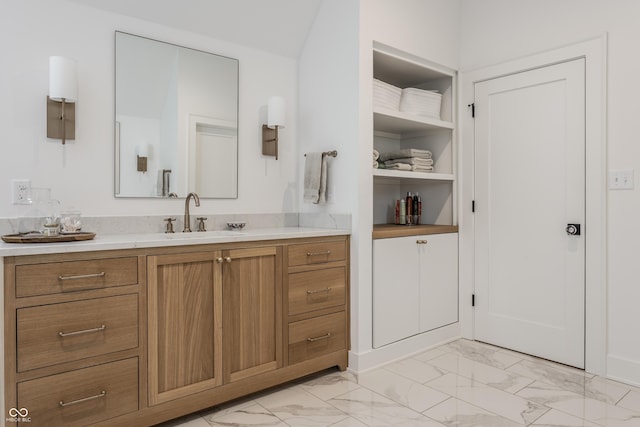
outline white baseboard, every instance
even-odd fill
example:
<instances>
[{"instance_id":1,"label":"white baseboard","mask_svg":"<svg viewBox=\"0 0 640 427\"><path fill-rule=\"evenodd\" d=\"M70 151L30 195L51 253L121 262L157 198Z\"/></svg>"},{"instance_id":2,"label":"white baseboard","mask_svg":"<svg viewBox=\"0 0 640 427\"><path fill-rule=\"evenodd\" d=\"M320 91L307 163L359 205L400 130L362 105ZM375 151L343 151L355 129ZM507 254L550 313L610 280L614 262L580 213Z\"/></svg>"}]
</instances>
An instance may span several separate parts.
<instances>
[{"instance_id":1,"label":"white baseboard","mask_svg":"<svg viewBox=\"0 0 640 427\"><path fill-rule=\"evenodd\" d=\"M349 352L349 370L356 374L361 374L365 372L387 364L413 355L454 340L461 337L460 324L455 323L450 325L417 335L408 338L379 348L360 353Z\"/></svg>"},{"instance_id":2,"label":"white baseboard","mask_svg":"<svg viewBox=\"0 0 640 427\"><path fill-rule=\"evenodd\" d=\"M607 358L607 378L639 387L640 387L640 361L627 359L610 355Z\"/></svg>"}]
</instances>

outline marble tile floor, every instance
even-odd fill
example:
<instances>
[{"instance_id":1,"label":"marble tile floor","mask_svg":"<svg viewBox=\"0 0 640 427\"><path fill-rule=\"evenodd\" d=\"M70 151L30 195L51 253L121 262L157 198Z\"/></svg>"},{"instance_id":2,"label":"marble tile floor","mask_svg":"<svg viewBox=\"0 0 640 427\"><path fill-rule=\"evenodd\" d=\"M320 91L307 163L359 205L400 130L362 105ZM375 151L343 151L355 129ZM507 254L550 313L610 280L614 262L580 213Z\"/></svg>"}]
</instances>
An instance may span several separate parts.
<instances>
[{"instance_id":1,"label":"marble tile floor","mask_svg":"<svg viewBox=\"0 0 640 427\"><path fill-rule=\"evenodd\" d=\"M598 377L577 369L474 341L458 340L450 343L359 375L331 370L186 417L165 423L161 427L258 426L293 427L306 426L360 427L364 426L489 427L533 426L540 427L640 427L640 388Z\"/></svg>"}]
</instances>

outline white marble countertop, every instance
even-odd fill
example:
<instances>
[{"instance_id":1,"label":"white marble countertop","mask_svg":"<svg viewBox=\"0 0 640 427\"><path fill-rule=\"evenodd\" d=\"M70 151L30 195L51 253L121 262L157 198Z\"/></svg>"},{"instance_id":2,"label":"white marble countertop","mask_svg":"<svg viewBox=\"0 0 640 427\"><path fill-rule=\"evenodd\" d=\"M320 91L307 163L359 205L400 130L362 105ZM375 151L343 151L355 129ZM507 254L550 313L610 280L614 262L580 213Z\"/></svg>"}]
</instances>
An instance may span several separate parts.
<instances>
[{"instance_id":1,"label":"white marble countertop","mask_svg":"<svg viewBox=\"0 0 640 427\"><path fill-rule=\"evenodd\" d=\"M111 234L97 235L93 240L53 243L0 243L0 257L15 256L110 250L178 246L204 244L255 241L328 236L349 235L351 231L343 229L312 228L302 227L278 227L276 228L269 228L247 229L239 231L231 230L218 230L214 231L185 233L177 232L173 234L157 233L133 234Z\"/></svg>"}]
</instances>

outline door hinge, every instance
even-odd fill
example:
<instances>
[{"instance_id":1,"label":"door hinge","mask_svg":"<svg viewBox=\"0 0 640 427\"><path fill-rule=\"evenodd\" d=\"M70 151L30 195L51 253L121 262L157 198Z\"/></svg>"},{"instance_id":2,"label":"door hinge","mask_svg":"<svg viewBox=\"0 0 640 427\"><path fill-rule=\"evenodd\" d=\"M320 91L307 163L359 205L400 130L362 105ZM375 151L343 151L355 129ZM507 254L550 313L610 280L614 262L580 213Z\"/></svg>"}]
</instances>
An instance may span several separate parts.
<instances>
[{"instance_id":1,"label":"door hinge","mask_svg":"<svg viewBox=\"0 0 640 427\"><path fill-rule=\"evenodd\" d=\"M471 109L472 118L475 118L475 103L470 103L472 104L468 104L468 107L472 108Z\"/></svg>"},{"instance_id":2,"label":"door hinge","mask_svg":"<svg viewBox=\"0 0 640 427\"><path fill-rule=\"evenodd\" d=\"M472 307L475 307L475 294L472 294Z\"/></svg>"},{"instance_id":3,"label":"door hinge","mask_svg":"<svg viewBox=\"0 0 640 427\"><path fill-rule=\"evenodd\" d=\"M475 200L472 200L472 213L475 213Z\"/></svg>"}]
</instances>

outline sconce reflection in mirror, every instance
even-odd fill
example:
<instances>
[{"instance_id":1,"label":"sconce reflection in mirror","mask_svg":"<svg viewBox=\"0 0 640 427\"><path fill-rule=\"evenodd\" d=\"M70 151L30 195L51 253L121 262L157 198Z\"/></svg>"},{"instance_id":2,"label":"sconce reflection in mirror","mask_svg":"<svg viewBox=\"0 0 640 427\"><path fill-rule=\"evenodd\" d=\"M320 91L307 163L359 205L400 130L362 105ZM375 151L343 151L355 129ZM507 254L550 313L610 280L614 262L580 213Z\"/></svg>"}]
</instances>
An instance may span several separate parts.
<instances>
[{"instance_id":1,"label":"sconce reflection in mirror","mask_svg":"<svg viewBox=\"0 0 640 427\"><path fill-rule=\"evenodd\" d=\"M63 145L68 140L75 140L75 103L78 98L78 93L76 61L72 59L58 56L53 56L49 58L49 94L47 98L47 138L57 139L61 139Z\"/></svg>"},{"instance_id":2,"label":"sconce reflection in mirror","mask_svg":"<svg viewBox=\"0 0 640 427\"><path fill-rule=\"evenodd\" d=\"M145 173L147 172L147 161L150 154L150 148L151 148L149 144L144 143L136 146L136 157L137 171Z\"/></svg>"},{"instance_id":3,"label":"sconce reflection in mirror","mask_svg":"<svg viewBox=\"0 0 640 427\"><path fill-rule=\"evenodd\" d=\"M267 115L268 117L267 124L262 126L262 155L275 156L276 161L278 158L278 128L285 128L285 108L283 98L278 96L273 96L268 99Z\"/></svg>"}]
</instances>

